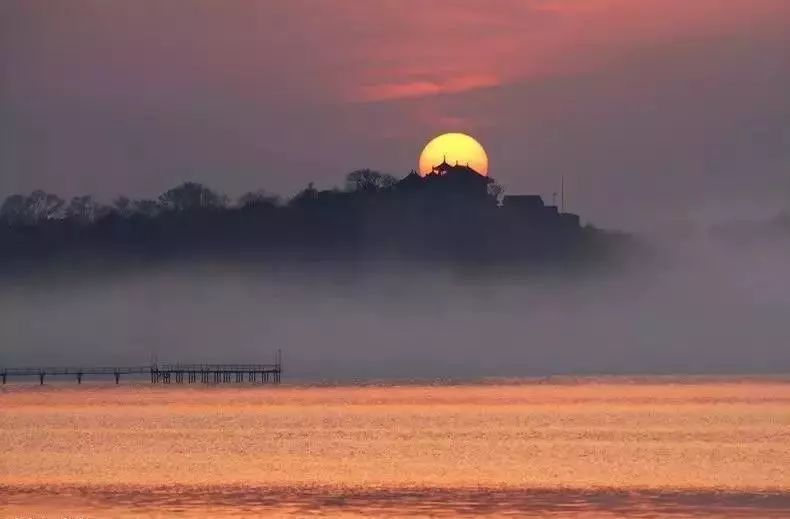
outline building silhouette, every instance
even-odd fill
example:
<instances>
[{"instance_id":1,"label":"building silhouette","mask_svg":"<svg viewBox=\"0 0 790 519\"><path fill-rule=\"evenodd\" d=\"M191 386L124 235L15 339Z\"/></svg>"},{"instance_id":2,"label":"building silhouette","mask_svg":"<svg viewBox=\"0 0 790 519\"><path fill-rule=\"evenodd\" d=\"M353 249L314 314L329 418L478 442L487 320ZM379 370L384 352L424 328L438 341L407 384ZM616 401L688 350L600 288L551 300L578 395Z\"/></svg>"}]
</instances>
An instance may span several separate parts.
<instances>
[{"instance_id":1,"label":"building silhouette","mask_svg":"<svg viewBox=\"0 0 790 519\"><path fill-rule=\"evenodd\" d=\"M500 206L495 194L489 188L496 183L491 177L479 173L469 165L449 164L445 157L441 163L432 167L431 171L422 176L413 170L395 186L399 191L412 193L420 192L431 198L435 202L454 200L464 203L476 202L496 206L500 219L512 222L519 222L526 225L568 230L580 227L580 215L559 211L557 205L546 205L540 195L505 195Z\"/></svg>"}]
</instances>

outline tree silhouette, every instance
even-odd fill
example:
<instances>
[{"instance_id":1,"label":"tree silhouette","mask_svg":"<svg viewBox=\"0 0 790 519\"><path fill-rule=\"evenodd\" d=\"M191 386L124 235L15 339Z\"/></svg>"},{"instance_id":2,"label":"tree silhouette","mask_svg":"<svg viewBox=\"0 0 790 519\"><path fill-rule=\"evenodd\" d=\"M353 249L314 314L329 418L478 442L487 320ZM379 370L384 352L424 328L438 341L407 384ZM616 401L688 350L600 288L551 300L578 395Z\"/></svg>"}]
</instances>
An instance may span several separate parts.
<instances>
[{"instance_id":1,"label":"tree silhouette","mask_svg":"<svg viewBox=\"0 0 790 519\"><path fill-rule=\"evenodd\" d=\"M39 189L34 191L27 196L21 195L12 195L7 198L0 209L0 216L9 223L16 224L33 225L48 220L54 219L60 216L63 207L65 203L62 198Z\"/></svg>"},{"instance_id":2,"label":"tree silhouette","mask_svg":"<svg viewBox=\"0 0 790 519\"><path fill-rule=\"evenodd\" d=\"M113 201L113 209L119 216L124 217L128 217L132 215L134 211L134 207L133 203L131 199L125 196L117 196Z\"/></svg>"},{"instance_id":3,"label":"tree silhouette","mask_svg":"<svg viewBox=\"0 0 790 519\"><path fill-rule=\"evenodd\" d=\"M186 212L203 209L218 209L226 206L226 199L208 188L198 183L191 182L187 182L167 191L160 196L159 201L160 206L166 211L181 212Z\"/></svg>"},{"instance_id":4,"label":"tree silhouette","mask_svg":"<svg viewBox=\"0 0 790 519\"><path fill-rule=\"evenodd\" d=\"M493 181L487 185L487 195L497 201L498 203L504 191L504 189L501 185Z\"/></svg>"},{"instance_id":5,"label":"tree silhouette","mask_svg":"<svg viewBox=\"0 0 790 519\"><path fill-rule=\"evenodd\" d=\"M162 213L162 207L156 200L146 199L138 200L132 202L133 211L132 215L137 215L148 218L155 218Z\"/></svg>"},{"instance_id":6,"label":"tree silhouette","mask_svg":"<svg viewBox=\"0 0 790 519\"><path fill-rule=\"evenodd\" d=\"M373 192L392 187L398 182L397 178L391 175L381 173L377 171L369 169L359 169L348 173L346 177L346 186L349 191L354 191Z\"/></svg>"},{"instance_id":7,"label":"tree silhouette","mask_svg":"<svg viewBox=\"0 0 790 519\"><path fill-rule=\"evenodd\" d=\"M28 223L26 216L26 196L19 194L15 194L7 197L0 208L0 218L9 225L18 225Z\"/></svg>"},{"instance_id":8,"label":"tree silhouette","mask_svg":"<svg viewBox=\"0 0 790 519\"><path fill-rule=\"evenodd\" d=\"M314 183L310 182L307 187L298 193L290 200L289 205L297 207L309 205L314 202L318 200L319 196L319 191L314 187Z\"/></svg>"},{"instance_id":9,"label":"tree silhouette","mask_svg":"<svg viewBox=\"0 0 790 519\"><path fill-rule=\"evenodd\" d=\"M250 208L273 207L280 205L280 200L278 196L269 194L264 189L252 192L248 192L242 195L238 199L238 206L244 208L250 209Z\"/></svg>"},{"instance_id":10,"label":"tree silhouette","mask_svg":"<svg viewBox=\"0 0 790 519\"><path fill-rule=\"evenodd\" d=\"M65 218L73 220L81 224L90 224L110 212L111 208L98 203L91 195L78 196L73 197L65 210Z\"/></svg>"},{"instance_id":11,"label":"tree silhouette","mask_svg":"<svg viewBox=\"0 0 790 519\"><path fill-rule=\"evenodd\" d=\"M0 260L11 257L30 259L65 258L69 252L102 255L107 252L152 258L185 253L244 255L245 251L263 252L270 258L359 258L388 256L430 261L532 264L556 262L583 264L610 257L629 243L626 237L579 225L578 215L559 214L555 207L546 207L539 196L505 197L501 205L502 188L488 177L482 177L468 167L448 165L442 173L422 177L413 172L401 180L370 169L353 170L345 178L345 189L318 190L312 182L285 203L263 190L245 193L231 206L225 197L199 183L187 182L166 191L156 199L133 200L120 195L107 207L90 195L76 196L66 205L60 197L40 190L8 196L0 207Z\"/></svg>"}]
</instances>

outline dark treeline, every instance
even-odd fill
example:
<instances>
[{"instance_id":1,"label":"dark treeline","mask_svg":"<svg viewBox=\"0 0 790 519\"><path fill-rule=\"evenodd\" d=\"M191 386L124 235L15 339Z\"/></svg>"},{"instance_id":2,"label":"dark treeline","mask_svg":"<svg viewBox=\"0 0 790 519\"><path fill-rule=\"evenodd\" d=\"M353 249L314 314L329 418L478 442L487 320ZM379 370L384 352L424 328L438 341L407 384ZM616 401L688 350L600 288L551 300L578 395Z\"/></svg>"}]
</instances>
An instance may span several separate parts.
<instances>
[{"instance_id":1,"label":"dark treeline","mask_svg":"<svg viewBox=\"0 0 790 519\"><path fill-rule=\"evenodd\" d=\"M109 206L90 196L79 196L68 201L42 190L7 197L0 209L0 258L6 263L52 262L74 258L141 258L146 260L184 256L222 256L319 261L373 258L521 264L588 264L610 258L628 242L622 235L579 225L576 215L563 215L537 197L501 197L501 189L491 180L459 165L421 178L413 172L402 180L367 169L348 173L344 189L318 190L311 184L286 201L263 191L246 193L234 201L200 184L189 182L170 189L156 199L116 198Z\"/></svg>"}]
</instances>

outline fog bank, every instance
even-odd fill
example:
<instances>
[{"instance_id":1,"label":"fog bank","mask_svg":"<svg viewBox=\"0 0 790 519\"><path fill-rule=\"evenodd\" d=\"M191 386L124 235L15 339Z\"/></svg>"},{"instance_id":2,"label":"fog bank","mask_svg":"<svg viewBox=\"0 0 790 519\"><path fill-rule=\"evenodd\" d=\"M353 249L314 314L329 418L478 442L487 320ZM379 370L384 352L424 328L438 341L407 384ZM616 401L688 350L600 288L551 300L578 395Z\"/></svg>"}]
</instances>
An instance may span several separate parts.
<instances>
[{"instance_id":1,"label":"fog bank","mask_svg":"<svg viewBox=\"0 0 790 519\"><path fill-rule=\"evenodd\" d=\"M701 232L670 240L650 239L654 255L613 272L566 277L559 275L520 275L422 265L362 264L343 269L244 265L226 262L166 266L92 275L60 272L4 279L0 298L0 366L22 365L147 363L154 354L163 362L269 362L277 348L282 348L288 376L314 380L341 379L523 376L560 374L777 373L790 371L789 330L786 323L790 302L790 241L782 237L746 245Z\"/></svg>"}]
</instances>

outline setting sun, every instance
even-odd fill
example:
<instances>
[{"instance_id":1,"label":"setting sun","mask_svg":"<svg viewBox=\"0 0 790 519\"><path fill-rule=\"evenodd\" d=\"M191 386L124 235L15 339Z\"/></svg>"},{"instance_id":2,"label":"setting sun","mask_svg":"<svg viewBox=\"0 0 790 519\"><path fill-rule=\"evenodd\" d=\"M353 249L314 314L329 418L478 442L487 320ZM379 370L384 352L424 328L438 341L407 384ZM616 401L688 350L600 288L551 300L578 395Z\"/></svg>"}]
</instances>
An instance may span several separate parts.
<instances>
[{"instance_id":1,"label":"setting sun","mask_svg":"<svg viewBox=\"0 0 790 519\"><path fill-rule=\"evenodd\" d=\"M431 171L433 167L438 165L444 161L452 165L456 164L469 166L485 177L488 173L488 157L482 145L476 140L470 136L462 133L446 133L435 138L426 145L419 158L419 173L424 176Z\"/></svg>"}]
</instances>

